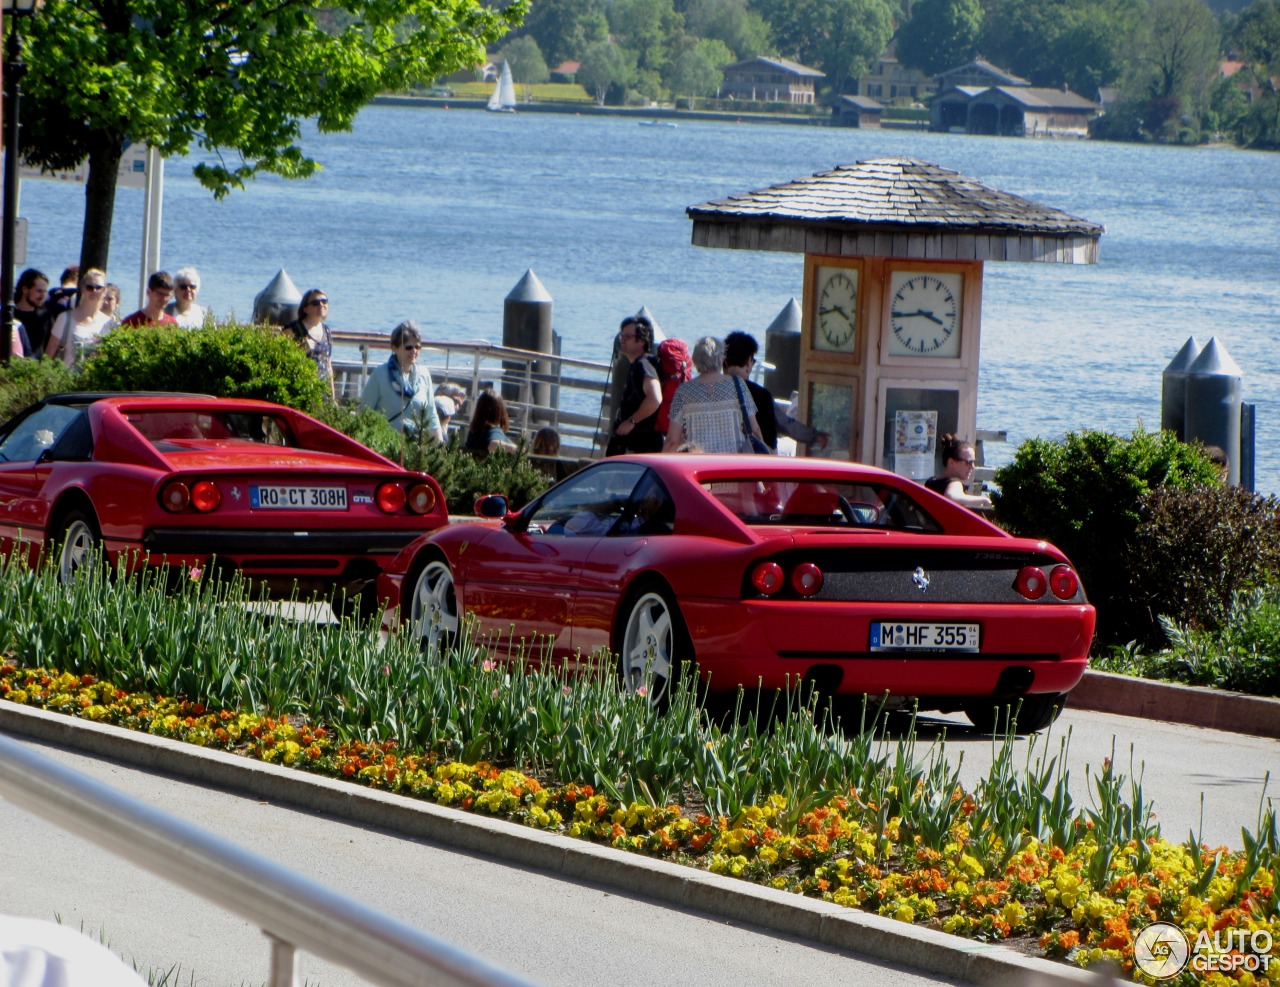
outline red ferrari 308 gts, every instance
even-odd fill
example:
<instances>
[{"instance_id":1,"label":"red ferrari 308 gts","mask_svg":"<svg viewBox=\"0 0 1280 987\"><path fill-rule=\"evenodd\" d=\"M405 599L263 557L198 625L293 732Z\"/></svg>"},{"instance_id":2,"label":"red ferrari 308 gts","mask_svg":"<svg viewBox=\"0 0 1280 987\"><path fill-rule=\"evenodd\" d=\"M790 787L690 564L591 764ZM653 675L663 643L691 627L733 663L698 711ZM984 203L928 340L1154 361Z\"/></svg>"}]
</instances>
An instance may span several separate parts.
<instances>
[{"instance_id":1,"label":"red ferrari 308 gts","mask_svg":"<svg viewBox=\"0 0 1280 987\"><path fill-rule=\"evenodd\" d=\"M101 544L109 559L200 568L212 560L281 591L340 589L337 600L374 602L375 579L385 563L422 532L447 524L447 510L440 487L430 476L405 470L335 430L295 410L261 401L183 395L63 394L45 398L0 427L0 553L22 552L32 565L52 552L64 580Z\"/></svg>"},{"instance_id":2,"label":"red ferrari 308 gts","mask_svg":"<svg viewBox=\"0 0 1280 987\"><path fill-rule=\"evenodd\" d=\"M574 662L604 649L618 656L624 683L660 702L681 662L695 662L711 688L774 687L806 681L829 694L889 695L891 704L963 712L979 727L990 730L1000 707L1020 701L1019 730L1038 730L1050 723L1085 670L1096 615L1065 555L1043 541L1014 538L975 514L911 481L873 467L814 459L753 456L650 455L606 459L577 472L514 514L500 495L480 500L476 511L500 521L454 525L419 538L388 565L379 582L379 596L391 603L383 621L392 629L403 622L428 653L452 640L468 613L492 652L501 657Z\"/></svg>"}]
</instances>

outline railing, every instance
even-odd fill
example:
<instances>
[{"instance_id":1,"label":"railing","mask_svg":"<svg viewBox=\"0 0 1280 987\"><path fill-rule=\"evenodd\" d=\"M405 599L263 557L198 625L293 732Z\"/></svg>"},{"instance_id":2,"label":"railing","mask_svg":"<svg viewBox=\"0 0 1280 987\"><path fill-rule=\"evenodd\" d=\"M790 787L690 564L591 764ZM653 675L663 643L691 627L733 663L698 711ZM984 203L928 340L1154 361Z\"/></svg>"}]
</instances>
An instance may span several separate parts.
<instances>
[{"instance_id":1,"label":"railing","mask_svg":"<svg viewBox=\"0 0 1280 987\"><path fill-rule=\"evenodd\" d=\"M271 942L270 987L297 987L296 950L301 949L343 967L372 982L387 987L420 987L424 984L464 987L532 987L532 983L502 970L482 958L337 893L324 886L147 805L141 804L0 734L0 795L17 805L259 926Z\"/></svg>"},{"instance_id":2,"label":"railing","mask_svg":"<svg viewBox=\"0 0 1280 987\"><path fill-rule=\"evenodd\" d=\"M459 342L423 339L419 360L430 369L434 387L448 382L462 386L470 398L466 413L455 420L452 427L464 427L477 395L490 386L504 395L512 424L512 437L530 439L541 426L554 427L561 436L560 459L581 460L601 456L611 424L601 410L606 407L612 371L610 363L576 359L502 346L483 341ZM335 384L340 398L358 401L369 373L385 362L391 351L386 333L345 330L333 330ZM539 395L550 399L538 402Z\"/></svg>"}]
</instances>

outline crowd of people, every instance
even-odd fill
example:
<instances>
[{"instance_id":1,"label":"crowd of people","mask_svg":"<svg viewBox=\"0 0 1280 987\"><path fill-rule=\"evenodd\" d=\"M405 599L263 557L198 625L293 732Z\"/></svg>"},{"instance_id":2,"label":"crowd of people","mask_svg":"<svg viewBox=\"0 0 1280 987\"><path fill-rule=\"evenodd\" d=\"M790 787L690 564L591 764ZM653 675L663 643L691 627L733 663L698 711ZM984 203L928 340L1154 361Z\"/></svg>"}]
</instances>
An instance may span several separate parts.
<instances>
[{"instance_id":1,"label":"crowd of people","mask_svg":"<svg viewBox=\"0 0 1280 987\"><path fill-rule=\"evenodd\" d=\"M63 269L57 288L50 288L50 278L39 269L29 268L19 276L14 293L14 330L10 335L10 357L62 359L69 366L84 358L106 334L118 328L157 325L197 328L213 322L212 312L197 303L201 277L194 267L183 267L173 276L162 270L149 276L144 307L126 316L120 317L121 293L119 286L107 281L105 272L97 268L80 269L76 264Z\"/></svg>"},{"instance_id":2,"label":"crowd of people","mask_svg":"<svg viewBox=\"0 0 1280 987\"><path fill-rule=\"evenodd\" d=\"M663 398L660 363L656 358L653 323L644 316L630 316L621 321L617 347L629 364L606 455L661 452L740 453L778 454L780 434L818 450L827 447L829 435L778 410L777 403L767 388L750 379L760 345L750 333L733 331L722 340L709 336L699 339L689 351L696 375L678 385L670 399L666 432L659 430ZM984 510L992 507L989 497L969 494L966 488L975 467L975 446L951 434L942 436L940 449L944 472L927 480L925 486L969 508Z\"/></svg>"},{"instance_id":3,"label":"crowd of people","mask_svg":"<svg viewBox=\"0 0 1280 987\"><path fill-rule=\"evenodd\" d=\"M617 338L618 351L629 363L606 454L696 451L704 453L777 453L781 434L819 450L826 446L830 436L778 410L773 394L750 378L760 345L745 331L730 332L723 340L708 335L696 341L689 354L696 373L664 398L661 367L655 356L655 332L651 320L639 315L623 319ZM197 302L202 280L194 267L154 272L148 279L144 306L126 317L119 317L120 291L98 267L81 270L73 264L62 272L57 289L49 289L50 279L40 270L26 269L16 282L11 352L13 356L60 359L70 367L83 358L109 331L150 325L196 328L214 323L213 312ZM452 382L434 388L429 369L416 363L423 344L420 330L413 321L404 321L391 332L389 359L368 376L360 403L384 415L398 431L445 441L451 420L463 413L469 395ZM323 290L313 287L301 297L295 318L282 328L308 354L332 401L336 399L332 331L327 322L330 301ZM505 400L489 388L476 397L463 446L479 454L515 450ZM975 460L973 444L950 435L941 437L943 472L925 482L927 487L969 507L990 508L990 499L965 491ZM534 438L533 455L558 455L560 436L548 426Z\"/></svg>"}]
</instances>

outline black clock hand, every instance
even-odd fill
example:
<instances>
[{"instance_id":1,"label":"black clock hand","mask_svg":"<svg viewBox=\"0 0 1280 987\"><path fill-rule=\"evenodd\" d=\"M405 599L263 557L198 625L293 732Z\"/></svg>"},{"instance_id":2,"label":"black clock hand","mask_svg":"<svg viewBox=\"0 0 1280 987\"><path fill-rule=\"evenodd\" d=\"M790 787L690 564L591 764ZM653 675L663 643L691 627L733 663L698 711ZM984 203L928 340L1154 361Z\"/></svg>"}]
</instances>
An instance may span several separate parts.
<instances>
[{"instance_id":1,"label":"black clock hand","mask_svg":"<svg viewBox=\"0 0 1280 987\"><path fill-rule=\"evenodd\" d=\"M899 312L895 311L891 313L894 318L923 317L928 319L941 326L946 324L942 320L938 318L930 311L919 309L913 312Z\"/></svg>"}]
</instances>

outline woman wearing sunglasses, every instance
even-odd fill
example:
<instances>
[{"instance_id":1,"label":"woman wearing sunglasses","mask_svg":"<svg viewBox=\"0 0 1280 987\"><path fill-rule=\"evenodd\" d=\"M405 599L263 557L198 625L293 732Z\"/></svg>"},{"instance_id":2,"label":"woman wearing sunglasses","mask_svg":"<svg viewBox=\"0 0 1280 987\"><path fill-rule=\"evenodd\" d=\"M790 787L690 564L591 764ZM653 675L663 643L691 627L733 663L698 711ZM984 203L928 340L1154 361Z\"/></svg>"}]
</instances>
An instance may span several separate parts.
<instances>
[{"instance_id":1,"label":"woman wearing sunglasses","mask_svg":"<svg viewBox=\"0 0 1280 987\"><path fill-rule=\"evenodd\" d=\"M71 366L95 344L106 329L111 319L101 308L107 283L105 272L96 268L90 268L81 273L78 283L78 292L76 304L57 316L51 328L49 338L45 348L45 355L63 360L67 366Z\"/></svg>"},{"instance_id":2,"label":"woman wearing sunglasses","mask_svg":"<svg viewBox=\"0 0 1280 987\"><path fill-rule=\"evenodd\" d=\"M329 310L329 300L321 289L310 289L303 296L298 308L298 317L284 327L284 331L295 338L315 364L320 378L325 384L331 401L336 400L332 362L332 334L326 322Z\"/></svg>"},{"instance_id":3,"label":"woman wearing sunglasses","mask_svg":"<svg viewBox=\"0 0 1280 987\"><path fill-rule=\"evenodd\" d=\"M976 450L973 444L959 439L956 435L948 433L941 436L940 451L944 466L944 472L925 481L926 487L970 509L988 510L993 506L989 497L966 494L966 486L970 480L975 466Z\"/></svg>"},{"instance_id":4,"label":"woman wearing sunglasses","mask_svg":"<svg viewBox=\"0 0 1280 987\"><path fill-rule=\"evenodd\" d=\"M415 322L401 322L392 332L390 339L392 354L386 363L374 369L370 374L361 398L362 404L383 414L394 427L411 435L422 431L443 442L443 435L436 408L436 402L429 369L416 363L421 347L421 337Z\"/></svg>"}]
</instances>

